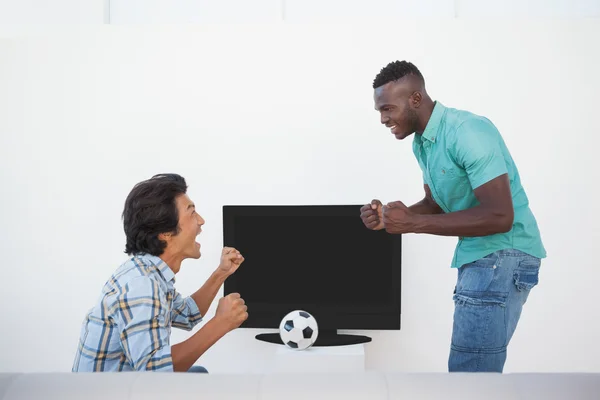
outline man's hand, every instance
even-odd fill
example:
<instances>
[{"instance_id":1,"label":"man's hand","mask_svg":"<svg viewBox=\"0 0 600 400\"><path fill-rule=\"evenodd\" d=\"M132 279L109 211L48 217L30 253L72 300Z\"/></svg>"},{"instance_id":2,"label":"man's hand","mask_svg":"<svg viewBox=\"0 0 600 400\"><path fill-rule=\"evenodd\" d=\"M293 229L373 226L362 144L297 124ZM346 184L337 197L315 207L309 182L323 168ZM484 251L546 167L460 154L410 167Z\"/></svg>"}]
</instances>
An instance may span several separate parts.
<instances>
[{"instance_id":1,"label":"man's hand","mask_svg":"<svg viewBox=\"0 0 600 400\"><path fill-rule=\"evenodd\" d=\"M222 323L227 330L230 331L237 328L248 318L247 307L244 300L241 298L239 293L232 293L220 299L216 310L215 319Z\"/></svg>"},{"instance_id":2,"label":"man's hand","mask_svg":"<svg viewBox=\"0 0 600 400\"><path fill-rule=\"evenodd\" d=\"M217 270L228 276L234 273L239 267L244 260L244 258L239 251L234 248L228 247L224 247L222 251L221 259Z\"/></svg>"},{"instance_id":3,"label":"man's hand","mask_svg":"<svg viewBox=\"0 0 600 400\"><path fill-rule=\"evenodd\" d=\"M415 214L411 211L408 208L405 204L399 201L389 203L383 207L383 224L387 232L393 234L401 234L414 232L414 218Z\"/></svg>"},{"instance_id":4,"label":"man's hand","mask_svg":"<svg viewBox=\"0 0 600 400\"><path fill-rule=\"evenodd\" d=\"M382 211L382 205L381 201L374 199L371 203L363 206L360 210L361 212L360 216L363 222L366 227L372 230L380 230L384 228L383 218Z\"/></svg>"}]
</instances>

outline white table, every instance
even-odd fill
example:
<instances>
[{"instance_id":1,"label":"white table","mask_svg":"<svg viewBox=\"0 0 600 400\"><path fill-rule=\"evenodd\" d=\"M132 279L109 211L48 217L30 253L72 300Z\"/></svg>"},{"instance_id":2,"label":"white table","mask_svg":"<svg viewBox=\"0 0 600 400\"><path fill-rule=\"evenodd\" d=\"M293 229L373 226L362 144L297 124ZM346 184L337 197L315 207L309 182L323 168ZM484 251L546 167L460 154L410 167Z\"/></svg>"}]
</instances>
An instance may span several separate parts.
<instances>
[{"instance_id":1,"label":"white table","mask_svg":"<svg viewBox=\"0 0 600 400\"><path fill-rule=\"evenodd\" d=\"M267 366L266 373L308 373L333 372L338 373L361 372L365 372L365 353L363 344L356 345L321 347L313 347L303 350L294 350L282 345L277 348L271 362Z\"/></svg>"}]
</instances>

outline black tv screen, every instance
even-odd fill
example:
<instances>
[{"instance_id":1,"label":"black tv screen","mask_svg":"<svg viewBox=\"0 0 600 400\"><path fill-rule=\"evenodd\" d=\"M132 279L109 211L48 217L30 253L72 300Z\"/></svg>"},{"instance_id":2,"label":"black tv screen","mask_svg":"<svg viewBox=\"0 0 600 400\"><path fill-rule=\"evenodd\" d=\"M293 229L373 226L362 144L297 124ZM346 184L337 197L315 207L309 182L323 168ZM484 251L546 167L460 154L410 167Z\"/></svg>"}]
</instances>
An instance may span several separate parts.
<instances>
[{"instance_id":1,"label":"black tv screen","mask_svg":"<svg viewBox=\"0 0 600 400\"><path fill-rule=\"evenodd\" d=\"M277 328L284 315L293 310L302 309L314 315L321 329L400 329L401 236L367 229L360 219L360 205L276 205L272 206L223 206L224 245L237 248L245 258L245 262L225 283L225 294L239 292L248 306L249 318L241 327L260 328Z\"/></svg>"}]
</instances>

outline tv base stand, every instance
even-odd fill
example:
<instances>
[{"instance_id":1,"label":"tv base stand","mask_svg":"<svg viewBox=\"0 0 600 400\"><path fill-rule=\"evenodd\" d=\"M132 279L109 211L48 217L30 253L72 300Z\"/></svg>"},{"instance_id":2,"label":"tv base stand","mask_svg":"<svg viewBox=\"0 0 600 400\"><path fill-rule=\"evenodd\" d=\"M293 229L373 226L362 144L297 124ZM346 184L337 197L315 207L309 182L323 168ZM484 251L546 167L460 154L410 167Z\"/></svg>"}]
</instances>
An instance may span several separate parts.
<instances>
[{"instance_id":1,"label":"tv base stand","mask_svg":"<svg viewBox=\"0 0 600 400\"><path fill-rule=\"evenodd\" d=\"M340 346L360 344L364 343L371 342L372 338L367 336L350 334L341 334L337 333L337 330L327 330L321 331L320 329L316 342L312 345L315 347L319 347ZM265 333L256 335L256 339L270 343L279 344L284 345L280 337L279 333Z\"/></svg>"}]
</instances>

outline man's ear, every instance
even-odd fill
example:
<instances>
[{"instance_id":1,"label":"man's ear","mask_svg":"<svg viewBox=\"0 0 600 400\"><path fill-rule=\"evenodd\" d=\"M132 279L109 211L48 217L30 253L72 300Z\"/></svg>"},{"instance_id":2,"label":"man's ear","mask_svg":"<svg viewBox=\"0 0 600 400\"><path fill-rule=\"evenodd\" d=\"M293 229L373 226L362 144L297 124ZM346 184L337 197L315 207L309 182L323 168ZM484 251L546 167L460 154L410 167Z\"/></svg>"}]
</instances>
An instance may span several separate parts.
<instances>
[{"instance_id":1,"label":"man's ear","mask_svg":"<svg viewBox=\"0 0 600 400\"><path fill-rule=\"evenodd\" d=\"M158 236L159 240L164 241L169 241L172 235L169 231L168 233L160 233Z\"/></svg>"},{"instance_id":2,"label":"man's ear","mask_svg":"<svg viewBox=\"0 0 600 400\"><path fill-rule=\"evenodd\" d=\"M414 91L409 100L412 107L415 108L419 108L421 104L422 100L422 95L420 91Z\"/></svg>"}]
</instances>

